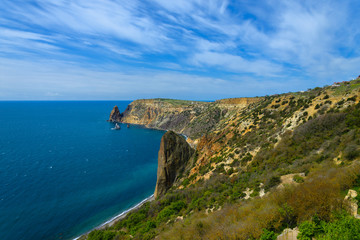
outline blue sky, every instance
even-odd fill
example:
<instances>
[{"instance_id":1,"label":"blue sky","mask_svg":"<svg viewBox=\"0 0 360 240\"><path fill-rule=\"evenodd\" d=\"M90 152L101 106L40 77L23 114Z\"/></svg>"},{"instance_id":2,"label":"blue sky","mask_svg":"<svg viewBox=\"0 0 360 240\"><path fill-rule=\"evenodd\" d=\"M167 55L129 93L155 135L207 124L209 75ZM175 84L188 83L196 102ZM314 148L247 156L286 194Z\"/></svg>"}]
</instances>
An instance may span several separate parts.
<instances>
[{"instance_id":1,"label":"blue sky","mask_svg":"<svg viewBox=\"0 0 360 240\"><path fill-rule=\"evenodd\" d=\"M219 0L125 0L1 0L0 5L0 100L113 100L161 97L200 100L211 100L230 97L256 96L302 90L355 78L360 74L360 2L355 0L332 1L252 0L223 1Z\"/></svg>"}]
</instances>

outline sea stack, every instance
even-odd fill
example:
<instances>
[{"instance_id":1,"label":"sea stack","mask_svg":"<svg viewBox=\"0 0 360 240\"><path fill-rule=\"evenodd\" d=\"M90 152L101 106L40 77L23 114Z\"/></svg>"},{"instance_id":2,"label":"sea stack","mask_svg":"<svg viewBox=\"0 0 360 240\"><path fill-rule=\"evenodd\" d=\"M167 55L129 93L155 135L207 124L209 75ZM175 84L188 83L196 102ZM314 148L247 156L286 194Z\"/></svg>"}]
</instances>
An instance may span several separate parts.
<instances>
[{"instance_id":1,"label":"sea stack","mask_svg":"<svg viewBox=\"0 0 360 240\"><path fill-rule=\"evenodd\" d=\"M112 122L120 122L121 120L121 115L119 110L117 106L114 106L114 107L111 112L110 114L109 121Z\"/></svg>"},{"instance_id":2,"label":"sea stack","mask_svg":"<svg viewBox=\"0 0 360 240\"><path fill-rule=\"evenodd\" d=\"M154 194L155 198L164 195L171 187L175 181L178 176L183 172L187 163L192 155L193 155L194 151L186 141L184 138L178 135L172 131L167 131L163 136L161 140L159 153L158 154L158 160L157 181L155 190Z\"/></svg>"}]
</instances>

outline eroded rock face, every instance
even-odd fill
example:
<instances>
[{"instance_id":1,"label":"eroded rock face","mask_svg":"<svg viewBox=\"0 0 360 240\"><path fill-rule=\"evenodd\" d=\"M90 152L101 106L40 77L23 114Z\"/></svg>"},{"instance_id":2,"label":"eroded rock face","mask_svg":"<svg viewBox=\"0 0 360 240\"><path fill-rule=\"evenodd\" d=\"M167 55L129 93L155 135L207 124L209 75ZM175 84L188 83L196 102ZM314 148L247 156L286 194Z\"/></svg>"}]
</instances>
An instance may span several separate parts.
<instances>
[{"instance_id":1,"label":"eroded rock face","mask_svg":"<svg viewBox=\"0 0 360 240\"><path fill-rule=\"evenodd\" d=\"M115 107L113 108L110 114L109 121L114 122L120 122L121 118L121 115L119 110L117 106L113 106Z\"/></svg>"},{"instance_id":2,"label":"eroded rock face","mask_svg":"<svg viewBox=\"0 0 360 240\"><path fill-rule=\"evenodd\" d=\"M160 149L158 155L158 160L157 181L154 196L157 197L165 194L168 189L172 186L176 179L184 170L189 159L193 155L194 151L186 141L184 138L178 135L172 131L167 131L164 135L161 140Z\"/></svg>"}]
</instances>

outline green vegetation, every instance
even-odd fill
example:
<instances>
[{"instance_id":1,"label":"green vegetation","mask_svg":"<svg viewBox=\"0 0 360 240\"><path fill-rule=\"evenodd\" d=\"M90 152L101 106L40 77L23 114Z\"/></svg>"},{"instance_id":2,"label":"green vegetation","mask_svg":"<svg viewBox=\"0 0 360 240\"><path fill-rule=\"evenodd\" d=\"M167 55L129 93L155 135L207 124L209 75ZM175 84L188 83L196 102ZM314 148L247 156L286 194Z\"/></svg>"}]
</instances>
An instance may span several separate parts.
<instances>
[{"instance_id":1,"label":"green vegetation","mask_svg":"<svg viewBox=\"0 0 360 240\"><path fill-rule=\"evenodd\" d=\"M300 225L303 232L303 237L311 236L318 227L303 223L309 221L325 223L331 226L335 226L338 212L342 212L345 206L342 203L341 189L346 189L354 183L355 173L360 171L360 165L353 165L346 168L330 168L325 166L317 171L310 174L304 183L290 188L286 188L281 191L270 192L265 198L256 198L250 201L239 201L233 204L224 205L223 209L207 215L199 211L189 215L185 222L178 222L166 226L164 230L159 234L160 239L267 239L272 237L278 234L285 228ZM203 223L202 224L201 232L194 226L199 222ZM352 223L359 222L346 214L346 218L351 219Z\"/></svg>"},{"instance_id":2,"label":"green vegetation","mask_svg":"<svg viewBox=\"0 0 360 240\"><path fill-rule=\"evenodd\" d=\"M345 213L336 216L334 221L330 222L320 221L306 221L301 224L299 228L300 234L298 235L298 239L303 240L311 240L314 238L321 240L331 240L335 239L352 240L356 240L360 239L360 220L350 216Z\"/></svg>"},{"instance_id":3,"label":"green vegetation","mask_svg":"<svg viewBox=\"0 0 360 240\"><path fill-rule=\"evenodd\" d=\"M360 79L346 83L341 83L339 87L314 88L303 93L296 93L268 96L238 112L225 110L211 102L200 116L190 123L193 135L204 141L199 144L193 159L177 184L164 196L144 205L139 209L128 214L125 219L104 230L95 230L89 234L88 239L155 239L201 239L274 239L286 228L299 227L300 232L299 239L360 239L360 221L348 215L344 197L350 188L360 192L360 103L355 104L360 86ZM276 188L281 182L281 175L295 174L292 180L298 184ZM247 187L253 191L250 199L245 199ZM210 171L213 173L207 181L201 177ZM260 188L264 188L266 195L260 198ZM174 104L185 104L177 101L164 99ZM195 173L190 174L190 168L196 169ZM360 202L360 193L356 200Z\"/></svg>"},{"instance_id":4,"label":"green vegetation","mask_svg":"<svg viewBox=\"0 0 360 240\"><path fill-rule=\"evenodd\" d=\"M293 180L297 183L303 183L304 182L304 178L298 175L295 175L293 178Z\"/></svg>"},{"instance_id":5,"label":"green vegetation","mask_svg":"<svg viewBox=\"0 0 360 240\"><path fill-rule=\"evenodd\" d=\"M260 235L260 240L276 240L277 236L273 231L270 231L266 229L263 229L263 232L261 236Z\"/></svg>"}]
</instances>

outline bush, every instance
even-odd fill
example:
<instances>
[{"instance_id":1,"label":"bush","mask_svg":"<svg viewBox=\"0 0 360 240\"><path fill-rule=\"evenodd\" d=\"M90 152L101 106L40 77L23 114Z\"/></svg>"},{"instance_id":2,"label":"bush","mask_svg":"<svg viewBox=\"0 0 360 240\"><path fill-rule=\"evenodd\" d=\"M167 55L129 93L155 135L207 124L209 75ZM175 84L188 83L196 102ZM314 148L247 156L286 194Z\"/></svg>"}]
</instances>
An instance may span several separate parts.
<instances>
[{"instance_id":1,"label":"bush","mask_svg":"<svg viewBox=\"0 0 360 240\"><path fill-rule=\"evenodd\" d=\"M342 106L344 104L345 100L344 99L340 100L337 104L337 105Z\"/></svg>"},{"instance_id":2,"label":"bush","mask_svg":"<svg viewBox=\"0 0 360 240\"><path fill-rule=\"evenodd\" d=\"M356 96L354 96L349 98L348 97L347 101L356 101Z\"/></svg>"},{"instance_id":3,"label":"bush","mask_svg":"<svg viewBox=\"0 0 360 240\"><path fill-rule=\"evenodd\" d=\"M357 145L351 144L347 146L344 150L344 154L345 158L349 160L353 160L357 157L359 156L359 151Z\"/></svg>"},{"instance_id":4,"label":"bush","mask_svg":"<svg viewBox=\"0 0 360 240\"><path fill-rule=\"evenodd\" d=\"M324 225L324 234L316 237L317 240L331 240L335 239L348 240L360 240L360 220L350 216L346 216L341 218L335 222Z\"/></svg>"},{"instance_id":5,"label":"bush","mask_svg":"<svg viewBox=\"0 0 360 240\"><path fill-rule=\"evenodd\" d=\"M295 175L293 178L294 181L298 183L303 183L304 181L303 177L299 176L300 175Z\"/></svg>"},{"instance_id":6,"label":"bush","mask_svg":"<svg viewBox=\"0 0 360 240\"><path fill-rule=\"evenodd\" d=\"M184 208L186 208L186 204L184 201L180 200L180 201L173 202L168 206L164 208L164 209L160 211L157 217L157 221L159 222L163 222L167 220L172 216L178 213Z\"/></svg>"},{"instance_id":7,"label":"bush","mask_svg":"<svg viewBox=\"0 0 360 240\"><path fill-rule=\"evenodd\" d=\"M281 183L280 177L278 176L273 176L266 182L265 186L265 190L269 190L271 188L276 186Z\"/></svg>"},{"instance_id":8,"label":"bush","mask_svg":"<svg viewBox=\"0 0 360 240\"><path fill-rule=\"evenodd\" d=\"M116 235L116 233L111 231L107 231L95 230L91 232L90 233L88 236L88 240L112 240Z\"/></svg>"},{"instance_id":9,"label":"bush","mask_svg":"<svg viewBox=\"0 0 360 240\"><path fill-rule=\"evenodd\" d=\"M297 238L300 240L312 240L312 239L315 235L316 227L315 223L311 221L304 221L299 227L299 232L300 232Z\"/></svg>"},{"instance_id":10,"label":"bush","mask_svg":"<svg viewBox=\"0 0 360 240\"><path fill-rule=\"evenodd\" d=\"M333 211L341 209L342 205L342 198L340 192L340 184L339 186L340 179L324 181L320 175L318 179L314 179L309 182L305 182L302 184L297 186L296 190L291 193L288 200L289 206L293 207L298 222L311 219L312 216L317 215L321 220L328 221L331 219Z\"/></svg>"},{"instance_id":11,"label":"bush","mask_svg":"<svg viewBox=\"0 0 360 240\"><path fill-rule=\"evenodd\" d=\"M276 240L277 236L276 235L273 231L270 231L266 229L263 229L263 232L261 236L260 235L260 240Z\"/></svg>"},{"instance_id":12,"label":"bush","mask_svg":"<svg viewBox=\"0 0 360 240\"><path fill-rule=\"evenodd\" d=\"M187 177L182 183L182 184L185 188L188 184L189 186L190 181Z\"/></svg>"},{"instance_id":13,"label":"bush","mask_svg":"<svg viewBox=\"0 0 360 240\"><path fill-rule=\"evenodd\" d=\"M253 156L249 153L248 153L241 159L241 163L243 164L247 164L246 163L252 160Z\"/></svg>"}]
</instances>

